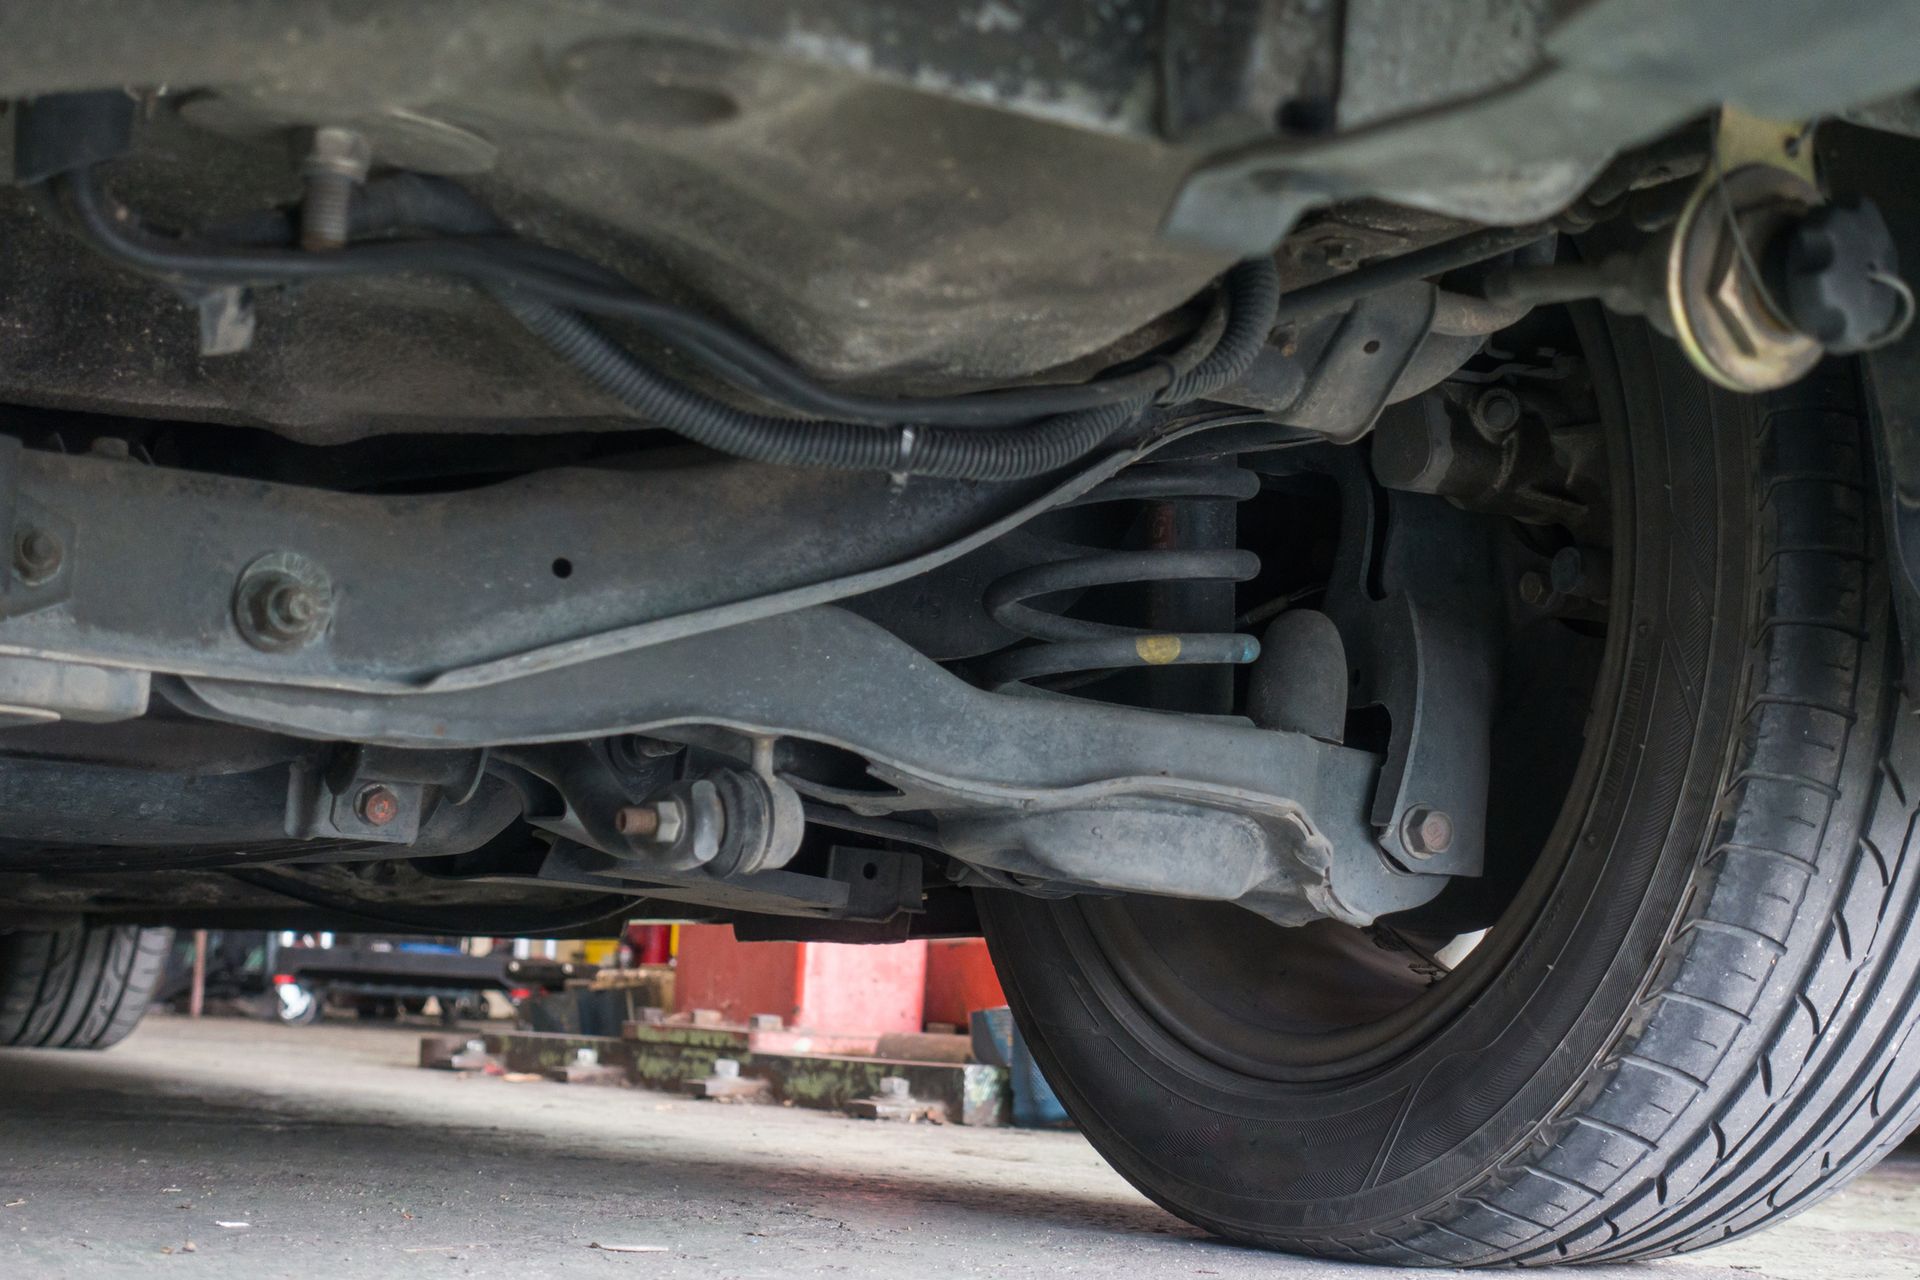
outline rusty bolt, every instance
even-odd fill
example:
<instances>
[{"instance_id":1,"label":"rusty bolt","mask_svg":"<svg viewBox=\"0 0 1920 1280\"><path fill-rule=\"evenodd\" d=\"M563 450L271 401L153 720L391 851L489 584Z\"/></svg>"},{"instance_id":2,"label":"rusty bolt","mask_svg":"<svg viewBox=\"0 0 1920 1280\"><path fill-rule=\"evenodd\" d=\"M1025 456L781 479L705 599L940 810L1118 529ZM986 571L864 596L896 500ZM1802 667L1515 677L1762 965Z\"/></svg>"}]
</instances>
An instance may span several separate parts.
<instances>
[{"instance_id":1,"label":"rusty bolt","mask_svg":"<svg viewBox=\"0 0 1920 1280\"><path fill-rule=\"evenodd\" d=\"M659 825L659 813L655 807L644 805L623 806L615 812L614 825L617 832L626 836L645 839L656 835Z\"/></svg>"},{"instance_id":2,"label":"rusty bolt","mask_svg":"<svg viewBox=\"0 0 1920 1280\"><path fill-rule=\"evenodd\" d=\"M59 538L46 530L35 527L25 527L16 532L14 547L13 565L17 576L26 584L35 585L45 582L58 572L64 559L64 548Z\"/></svg>"},{"instance_id":3,"label":"rusty bolt","mask_svg":"<svg viewBox=\"0 0 1920 1280\"><path fill-rule=\"evenodd\" d=\"M671 844L679 838L684 819L684 812L678 801L666 800L650 805L631 805L622 807L615 812L613 823L618 833L629 838Z\"/></svg>"},{"instance_id":4,"label":"rusty bolt","mask_svg":"<svg viewBox=\"0 0 1920 1280\"><path fill-rule=\"evenodd\" d=\"M1402 821L1402 843L1409 854L1419 858L1425 858L1446 852L1453 842L1453 826L1451 818L1446 812L1427 806L1413 806L1406 811Z\"/></svg>"},{"instance_id":5,"label":"rusty bolt","mask_svg":"<svg viewBox=\"0 0 1920 1280\"><path fill-rule=\"evenodd\" d=\"M355 812L365 822L372 826L383 827L393 822L399 815L401 805L398 797L389 787L379 784L371 784L362 788L355 798Z\"/></svg>"}]
</instances>

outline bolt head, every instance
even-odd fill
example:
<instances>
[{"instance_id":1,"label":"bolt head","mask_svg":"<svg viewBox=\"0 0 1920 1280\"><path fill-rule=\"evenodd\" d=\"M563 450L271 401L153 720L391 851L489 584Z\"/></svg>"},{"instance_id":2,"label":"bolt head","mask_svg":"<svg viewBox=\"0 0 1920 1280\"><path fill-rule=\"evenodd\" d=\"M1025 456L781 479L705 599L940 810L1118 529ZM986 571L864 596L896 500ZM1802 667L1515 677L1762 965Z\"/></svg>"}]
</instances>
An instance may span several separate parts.
<instances>
[{"instance_id":1,"label":"bolt head","mask_svg":"<svg viewBox=\"0 0 1920 1280\"><path fill-rule=\"evenodd\" d=\"M382 827L390 824L400 816L400 800L391 789L383 785L375 784L362 788L355 800L355 813L371 826Z\"/></svg>"},{"instance_id":2,"label":"bolt head","mask_svg":"<svg viewBox=\"0 0 1920 1280\"><path fill-rule=\"evenodd\" d=\"M1529 571L1522 574L1518 583L1518 593L1522 601L1530 606L1538 607L1544 604L1551 594L1551 589L1545 576L1536 571Z\"/></svg>"},{"instance_id":3,"label":"bolt head","mask_svg":"<svg viewBox=\"0 0 1920 1280\"><path fill-rule=\"evenodd\" d=\"M1451 816L1444 811L1427 806L1414 806L1406 811L1402 821L1402 843L1408 853L1421 859L1446 852L1453 844L1454 832Z\"/></svg>"},{"instance_id":4,"label":"bolt head","mask_svg":"<svg viewBox=\"0 0 1920 1280\"><path fill-rule=\"evenodd\" d=\"M1513 431L1521 422L1522 408L1518 397L1510 390L1500 387L1491 387L1483 391L1474 401L1471 412L1474 423L1482 435L1489 440L1497 440Z\"/></svg>"},{"instance_id":5,"label":"bolt head","mask_svg":"<svg viewBox=\"0 0 1920 1280\"><path fill-rule=\"evenodd\" d=\"M16 574L25 584L34 585L45 582L58 572L64 559L64 548L59 538L48 531L37 527L25 527L16 532L13 561Z\"/></svg>"}]
</instances>

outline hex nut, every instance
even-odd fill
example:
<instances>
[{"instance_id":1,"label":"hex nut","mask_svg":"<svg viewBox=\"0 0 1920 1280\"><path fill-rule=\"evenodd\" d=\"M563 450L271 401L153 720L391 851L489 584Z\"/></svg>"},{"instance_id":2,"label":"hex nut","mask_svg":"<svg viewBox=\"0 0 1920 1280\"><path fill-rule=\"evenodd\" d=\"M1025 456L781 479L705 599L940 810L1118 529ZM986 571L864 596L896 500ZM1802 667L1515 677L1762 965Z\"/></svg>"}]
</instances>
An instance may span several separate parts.
<instances>
[{"instance_id":1,"label":"hex nut","mask_svg":"<svg viewBox=\"0 0 1920 1280\"><path fill-rule=\"evenodd\" d=\"M1429 806L1418 805L1408 808L1402 820L1402 843L1408 853L1417 858L1425 858L1445 853L1453 844L1454 832L1451 816L1444 811Z\"/></svg>"},{"instance_id":2,"label":"hex nut","mask_svg":"<svg viewBox=\"0 0 1920 1280\"><path fill-rule=\"evenodd\" d=\"M400 816L401 806L398 796L387 786L380 784L371 784L362 788L356 796L354 806L355 814L363 821L374 827L383 827L390 824Z\"/></svg>"}]
</instances>

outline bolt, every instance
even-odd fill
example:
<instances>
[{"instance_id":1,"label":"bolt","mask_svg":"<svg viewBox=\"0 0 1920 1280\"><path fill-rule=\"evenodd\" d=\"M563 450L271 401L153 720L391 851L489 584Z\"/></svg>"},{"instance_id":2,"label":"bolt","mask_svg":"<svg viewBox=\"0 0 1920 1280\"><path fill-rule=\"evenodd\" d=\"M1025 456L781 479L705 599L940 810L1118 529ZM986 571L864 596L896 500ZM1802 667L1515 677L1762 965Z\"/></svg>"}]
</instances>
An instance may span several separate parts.
<instances>
[{"instance_id":1,"label":"bolt","mask_svg":"<svg viewBox=\"0 0 1920 1280\"><path fill-rule=\"evenodd\" d=\"M614 825L618 833L629 837L646 839L653 837L657 833L659 825L659 813L655 807L642 805L624 806L615 812Z\"/></svg>"},{"instance_id":2,"label":"bolt","mask_svg":"<svg viewBox=\"0 0 1920 1280\"><path fill-rule=\"evenodd\" d=\"M345 245L349 236L351 204L357 189L366 180L371 164L371 148L365 136L353 130L339 127L315 128L300 170L306 186L301 211L301 242L304 249L314 251L337 250Z\"/></svg>"},{"instance_id":3,"label":"bolt","mask_svg":"<svg viewBox=\"0 0 1920 1280\"><path fill-rule=\"evenodd\" d=\"M295 578L278 572L259 575L251 581L243 581L238 607L243 633L257 647L270 650L297 648L314 638L325 626L327 609L311 587Z\"/></svg>"},{"instance_id":4,"label":"bolt","mask_svg":"<svg viewBox=\"0 0 1920 1280\"><path fill-rule=\"evenodd\" d=\"M362 788L356 796L354 808L357 815L365 822L372 826L383 827L393 822L399 815L401 806L398 796L388 787L380 784L372 784Z\"/></svg>"},{"instance_id":5,"label":"bolt","mask_svg":"<svg viewBox=\"0 0 1920 1280\"><path fill-rule=\"evenodd\" d=\"M889 1076L880 1079L880 1092L883 1097L894 1099L905 1099L910 1097L910 1083L907 1078L898 1076Z\"/></svg>"},{"instance_id":6,"label":"bolt","mask_svg":"<svg viewBox=\"0 0 1920 1280\"><path fill-rule=\"evenodd\" d=\"M1531 570L1521 574L1518 585L1518 592L1522 601L1531 607L1541 607L1552 593L1545 575Z\"/></svg>"},{"instance_id":7,"label":"bolt","mask_svg":"<svg viewBox=\"0 0 1920 1280\"><path fill-rule=\"evenodd\" d=\"M725 1079L737 1079L740 1075L740 1064L737 1060L726 1058L716 1058L713 1064L713 1076Z\"/></svg>"},{"instance_id":8,"label":"bolt","mask_svg":"<svg viewBox=\"0 0 1920 1280\"><path fill-rule=\"evenodd\" d=\"M64 548L58 537L46 530L35 527L26 527L16 531L13 562L16 575L29 586L43 583L58 573L64 558Z\"/></svg>"},{"instance_id":9,"label":"bolt","mask_svg":"<svg viewBox=\"0 0 1920 1280\"><path fill-rule=\"evenodd\" d=\"M615 812L613 822L616 832L632 839L652 841L669 845L679 838L684 822L684 810L678 801L664 800L655 804L624 806Z\"/></svg>"},{"instance_id":10,"label":"bolt","mask_svg":"<svg viewBox=\"0 0 1920 1280\"><path fill-rule=\"evenodd\" d=\"M1522 411L1519 399L1512 391L1501 387L1488 387L1476 398L1471 409L1471 419L1481 435L1490 441L1498 441L1519 426Z\"/></svg>"},{"instance_id":11,"label":"bolt","mask_svg":"<svg viewBox=\"0 0 1920 1280\"><path fill-rule=\"evenodd\" d=\"M1451 818L1446 812L1426 806L1413 806L1408 809L1402 819L1402 843L1408 853L1418 858L1425 858L1446 852L1453 842L1453 826Z\"/></svg>"},{"instance_id":12,"label":"bolt","mask_svg":"<svg viewBox=\"0 0 1920 1280\"><path fill-rule=\"evenodd\" d=\"M256 648L270 652L283 652L299 648L318 638L327 628L332 614L332 590L323 570L304 557L292 552L276 552L259 558L241 574L234 599L234 620L243 637Z\"/></svg>"},{"instance_id":13,"label":"bolt","mask_svg":"<svg viewBox=\"0 0 1920 1280\"><path fill-rule=\"evenodd\" d=\"M265 593L262 603L262 617L265 630L289 638L302 634L311 628L318 614L318 605L311 592L304 584L287 581L271 585Z\"/></svg>"}]
</instances>

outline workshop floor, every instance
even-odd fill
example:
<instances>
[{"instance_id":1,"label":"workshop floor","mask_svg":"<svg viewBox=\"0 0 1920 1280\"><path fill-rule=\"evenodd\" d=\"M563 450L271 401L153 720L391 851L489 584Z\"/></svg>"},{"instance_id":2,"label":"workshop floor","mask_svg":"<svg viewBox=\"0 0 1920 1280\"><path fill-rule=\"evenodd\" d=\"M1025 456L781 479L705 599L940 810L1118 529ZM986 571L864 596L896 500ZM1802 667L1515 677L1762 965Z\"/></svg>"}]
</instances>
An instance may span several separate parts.
<instances>
[{"instance_id":1,"label":"workshop floor","mask_svg":"<svg viewBox=\"0 0 1920 1280\"><path fill-rule=\"evenodd\" d=\"M0 1051L0 1276L87 1276L158 1272L214 1277L546 1276L559 1273L721 1277L1194 1276L1380 1280L1397 1272L1288 1260L1212 1242L1131 1192L1075 1134L877 1124L794 1110L701 1103L645 1092L459 1077L412 1066L420 1030L336 1024L296 1030L237 1020L154 1017L130 1041L103 1055ZM1901 1155L1822 1207L1752 1241L1656 1267L1581 1271L1582 1280L1631 1275L1647 1280L1910 1277L1920 1272L1920 1159Z\"/></svg>"}]
</instances>

